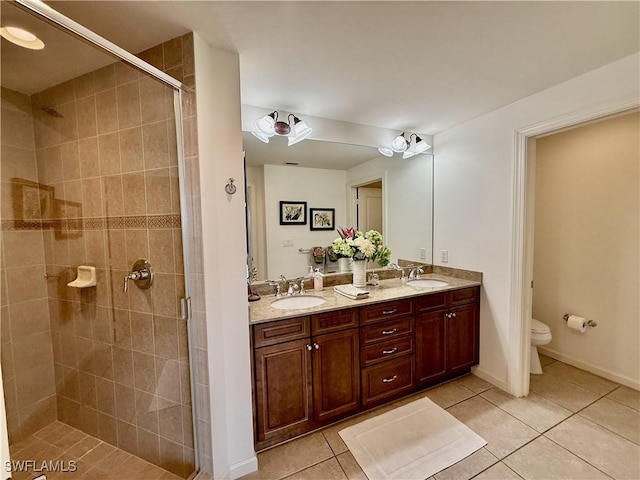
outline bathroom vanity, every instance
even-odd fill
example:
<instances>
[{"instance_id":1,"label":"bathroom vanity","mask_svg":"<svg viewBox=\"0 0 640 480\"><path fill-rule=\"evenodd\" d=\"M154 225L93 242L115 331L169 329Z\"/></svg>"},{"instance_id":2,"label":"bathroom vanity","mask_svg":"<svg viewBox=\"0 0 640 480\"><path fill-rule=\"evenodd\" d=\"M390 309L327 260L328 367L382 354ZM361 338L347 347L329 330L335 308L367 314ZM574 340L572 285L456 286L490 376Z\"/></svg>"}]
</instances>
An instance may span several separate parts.
<instances>
[{"instance_id":1,"label":"bathroom vanity","mask_svg":"<svg viewBox=\"0 0 640 480\"><path fill-rule=\"evenodd\" d=\"M370 295L367 299L351 300L335 293L332 288L307 292L326 301L321 305L302 310L278 310L270 305L275 299L272 295L250 305L250 312L254 390L254 414L255 446L258 451L349 416L467 373L479 362L479 304L480 282L438 275L434 277L447 282L447 286L436 288L418 288L395 279L381 281L379 286L368 288Z\"/></svg>"}]
</instances>

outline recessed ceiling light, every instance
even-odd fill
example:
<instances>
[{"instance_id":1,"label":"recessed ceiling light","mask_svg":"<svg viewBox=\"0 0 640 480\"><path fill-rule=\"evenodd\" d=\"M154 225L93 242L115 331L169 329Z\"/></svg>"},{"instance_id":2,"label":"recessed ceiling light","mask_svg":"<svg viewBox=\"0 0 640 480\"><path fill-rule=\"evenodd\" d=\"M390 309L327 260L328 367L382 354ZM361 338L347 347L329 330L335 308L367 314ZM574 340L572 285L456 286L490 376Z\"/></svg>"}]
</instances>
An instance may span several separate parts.
<instances>
[{"instance_id":1,"label":"recessed ceiling light","mask_svg":"<svg viewBox=\"0 0 640 480\"><path fill-rule=\"evenodd\" d=\"M0 36L13 43L22 47L35 50L39 50L44 48L44 42L35 35L28 31L21 28L8 26L0 28Z\"/></svg>"}]
</instances>

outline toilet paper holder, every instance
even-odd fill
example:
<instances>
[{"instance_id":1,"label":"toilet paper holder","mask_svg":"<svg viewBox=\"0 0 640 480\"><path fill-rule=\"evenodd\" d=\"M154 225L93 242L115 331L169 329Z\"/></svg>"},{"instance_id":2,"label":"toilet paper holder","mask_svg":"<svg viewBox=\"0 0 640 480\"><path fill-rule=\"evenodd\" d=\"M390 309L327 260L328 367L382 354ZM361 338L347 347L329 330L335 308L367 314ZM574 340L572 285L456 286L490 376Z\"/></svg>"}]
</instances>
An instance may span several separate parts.
<instances>
[{"instance_id":1,"label":"toilet paper holder","mask_svg":"<svg viewBox=\"0 0 640 480\"><path fill-rule=\"evenodd\" d=\"M597 322L593 320L590 319L586 321L585 326L591 327L595 327L597 326ZM563 317L563 318L566 322L572 314L565 314Z\"/></svg>"}]
</instances>

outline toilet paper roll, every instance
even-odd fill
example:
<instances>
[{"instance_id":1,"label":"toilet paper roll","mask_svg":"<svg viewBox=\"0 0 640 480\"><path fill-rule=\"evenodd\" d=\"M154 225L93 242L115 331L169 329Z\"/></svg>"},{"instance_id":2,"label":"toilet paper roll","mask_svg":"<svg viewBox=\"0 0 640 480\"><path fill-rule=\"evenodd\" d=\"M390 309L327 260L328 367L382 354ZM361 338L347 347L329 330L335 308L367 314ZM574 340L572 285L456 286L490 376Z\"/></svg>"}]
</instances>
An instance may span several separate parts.
<instances>
[{"instance_id":1,"label":"toilet paper roll","mask_svg":"<svg viewBox=\"0 0 640 480\"><path fill-rule=\"evenodd\" d=\"M568 328L581 332L581 333L586 331L586 324L587 320L583 317L575 315L570 315L567 321Z\"/></svg>"}]
</instances>

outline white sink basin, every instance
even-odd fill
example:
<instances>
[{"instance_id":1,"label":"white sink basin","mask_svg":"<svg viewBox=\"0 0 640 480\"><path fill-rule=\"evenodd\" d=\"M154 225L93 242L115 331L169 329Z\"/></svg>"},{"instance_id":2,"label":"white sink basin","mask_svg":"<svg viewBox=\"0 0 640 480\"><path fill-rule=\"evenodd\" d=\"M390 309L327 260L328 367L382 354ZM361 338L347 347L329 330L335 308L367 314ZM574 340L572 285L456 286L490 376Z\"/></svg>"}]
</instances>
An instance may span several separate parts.
<instances>
[{"instance_id":1,"label":"white sink basin","mask_svg":"<svg viewBox=\"0 0 640 480\"><path fill-rule=\"evenodd\" d=\"M295 296L290 296L278 299L271 303L271 307L278 309L306 309L324 304L327 301L321 297L310 295L297 295Z\"/></svg>"},{"instance_id":2,"label":"white sink basin","mask_svg":"<svg viewBox=\"0 0 640 480\"><path fill-rule=\"evenodd\" d=\"M411 280L407 282L407 285L420 288L430 288L443 287L448 285L448 283L444 281L431 279L417 279L415 280Z\"/></svg>"}]
</instances>

